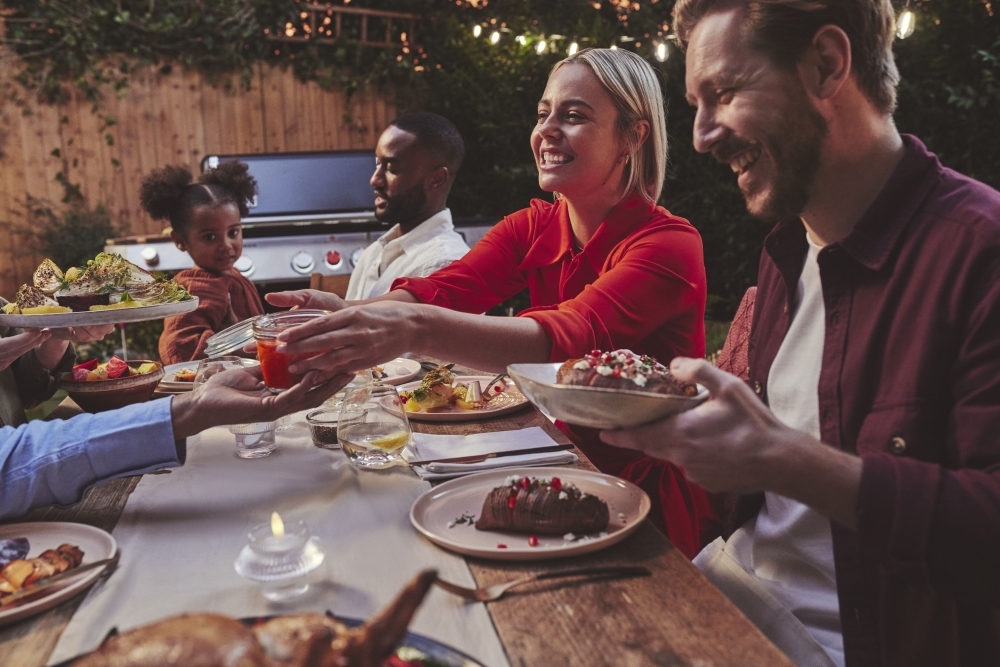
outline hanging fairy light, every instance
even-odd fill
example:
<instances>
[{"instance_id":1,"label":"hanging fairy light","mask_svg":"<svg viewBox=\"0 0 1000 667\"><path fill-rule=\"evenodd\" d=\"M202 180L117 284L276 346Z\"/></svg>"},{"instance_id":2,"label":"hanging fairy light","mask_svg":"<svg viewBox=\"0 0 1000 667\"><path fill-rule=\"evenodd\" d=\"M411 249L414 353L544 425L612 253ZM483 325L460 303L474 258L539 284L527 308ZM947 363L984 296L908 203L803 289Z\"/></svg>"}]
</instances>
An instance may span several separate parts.
<instances>
[{"instance_id":1,"label":"hanging fairy light","mask_svg":"<svg viewBox=\"0 0 1000 667\"><path fill-rule=\"evenodd\" d=\"M544 37L536 43L535 50L538 55L542 55L546 52L548 45Z\"/></svg>"},{"instance_id":2,"label":"hanging fairy light","mask_svg":"<svg viewBox=\"0 0 1000 667\"><path fill-rule=\"evenodd\" d=\"M477 38L481 36L482 32L482 26L478 24L477 24L473 26L472 32L474 37Z\"/></svg>"},{"instance_id":3,"label":"hanging fairy light","mask_svg":"<svg viewBox=\"0 0 1000 667\"><path fill-rule=\"evenodd\" d=\"M896 36L900 39L904 39L912 35L915 29L916 18L915 14L909 7L909 2L907 2L903 10L899 15L896 21Z\"/></svg>"},{"instance_id":4,"label":"hanging fairy light","mask_svg":"<svg viewBox=\"0 0 1000 667\"><path fill-rule=\"evenodd\" d=\"M609 46L610 50L617 50L618 48L616 44L612 43L610 47Z\"/></svg>"},{"instance_id":5,"label":"hanging fairy light","mask_svg":"<svg viewBox=\"0 0 1000 667\"><path fill-rule=\"evenodd\" d=\"M579 46L577 42L573 41L569 46L567 50L568 55L571 56L575 55L579 50Z\"/></svg>"},{"instance_id":6,"label":"hanging fairy light","mask_svg":"<svg viewBox=\"0 0 1000 667\"><path fill-rule=\"evenodd\" d=\"M526 45L527 41L527 39L525 35L519 35L515 37L515 41L520 45L522 46Z\"/></svg>"},{"instance_id":7,"label":"hanging fairy light","mask_svg":"<svg viewBox=\"0 0 1000 667\"><path fill-rule=\"evenodd\" d=\"M656 46L655 53L655 57L657 61L662 62L666 61L669 55L666 42L661 42Z\"/></svg>"},{"instance_id":8,"label":"hanging fairy light","mask_svg":"<svg viewBox=\"0 0 1000 667\"><path fill-rule=\"evenodd\" d=\"M494 30L489 36L489 40L490 44L495 45L499 42L501 36L499 31Z\"/></svg>"}]
</instances>

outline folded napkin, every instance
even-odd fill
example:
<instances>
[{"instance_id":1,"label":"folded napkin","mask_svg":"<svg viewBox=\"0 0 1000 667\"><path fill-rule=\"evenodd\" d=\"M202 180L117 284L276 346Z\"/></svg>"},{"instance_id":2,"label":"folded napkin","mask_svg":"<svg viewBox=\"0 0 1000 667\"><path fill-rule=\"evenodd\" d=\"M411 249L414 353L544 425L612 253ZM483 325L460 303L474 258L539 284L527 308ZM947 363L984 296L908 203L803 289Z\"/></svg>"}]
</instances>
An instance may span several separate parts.
<instances>
[{"instance_id":1,"label":"folded napkin","mask_svg":"<svg viewBox=\"0 0 1000 667\"><path fill-rule=\"evenodd\" d=\"M422 460L474 456L530 448L558 445L541 427L529 427L524 429L467 435L436 435L413 433L411 445L405 448L402 455L405 460ZM413 470L424 480L436 481L473 473L503 468L514 467L553 465L569 465L579 460L571 450L517 455L488 459L480 463L462 464L441 463L413 466Z\"/></svg>"}]
</instances>

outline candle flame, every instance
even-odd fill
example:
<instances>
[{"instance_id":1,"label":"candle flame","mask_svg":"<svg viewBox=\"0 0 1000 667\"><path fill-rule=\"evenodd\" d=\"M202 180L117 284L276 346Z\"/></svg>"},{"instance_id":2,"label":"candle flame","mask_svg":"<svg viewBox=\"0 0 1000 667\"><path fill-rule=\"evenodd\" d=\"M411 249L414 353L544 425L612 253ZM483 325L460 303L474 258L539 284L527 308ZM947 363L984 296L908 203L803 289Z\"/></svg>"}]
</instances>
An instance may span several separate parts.
<instances>
[{"instance_id":1,"label":"candle flame","mask_svg":"<svg viewBox=\"0 0 1000 667\"><path fill-rule=\"evenodd\" d=\"M274 537L279 538L284 537L285 533L284 524L280 516L277 512L273 512L271 518L271 526Z\"/></svg>"}]
</instances>

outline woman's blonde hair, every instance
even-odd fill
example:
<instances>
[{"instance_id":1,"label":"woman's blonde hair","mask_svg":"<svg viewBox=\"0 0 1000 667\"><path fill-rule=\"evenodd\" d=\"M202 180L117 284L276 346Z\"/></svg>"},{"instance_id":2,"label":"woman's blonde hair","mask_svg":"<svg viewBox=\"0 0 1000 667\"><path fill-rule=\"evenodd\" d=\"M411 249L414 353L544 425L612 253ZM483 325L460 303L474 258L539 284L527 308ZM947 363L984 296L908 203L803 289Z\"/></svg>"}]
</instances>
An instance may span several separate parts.
<instances>
[{"instance_id":1,"label":"woman's blonde hair","mask_svg":"<svg viewBox=\"0 0 1000 667\"><path fill-rule=\"evenodd\" d=\"M622 49L586 48L554 65L553 73L565 64L582 63L588 65L608 92L618 112L616 131L619 140L627 147L629 160L624 174L626 196L637 194L651 204L655 204L663 188L667 163L667 136L663 94L655 72L648 62L633 52ZM646 139L641 145L634 126L638 120L646 120L651 128Z\"/></svg>"}]
</instances>

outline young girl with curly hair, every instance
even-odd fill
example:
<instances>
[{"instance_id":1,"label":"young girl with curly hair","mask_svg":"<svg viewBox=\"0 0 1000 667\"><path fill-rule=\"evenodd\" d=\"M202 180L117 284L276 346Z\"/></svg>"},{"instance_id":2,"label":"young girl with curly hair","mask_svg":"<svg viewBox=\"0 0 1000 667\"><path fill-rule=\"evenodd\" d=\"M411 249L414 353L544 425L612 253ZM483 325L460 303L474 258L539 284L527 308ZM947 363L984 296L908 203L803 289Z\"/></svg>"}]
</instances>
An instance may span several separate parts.
<instances>
[{"instance_id":1,"label":"young girl with curly hair","mask_svg":"<svg viewBox=\"0 0 1000 667\"><path fill-rule=\"evenodd\" d=\"M164 365L204 358L207 341L214 334L244 319L263 314L263 306L255 286L232 267L242 253L242 232L241 217L248 214L248 202L256 192L256 180L249 174L247 165L231 160L201 175L196 183L187 167L171 166L155 171L145 178L141 187L141 205L155 219L167 219L171 226L171 238L177 247L191 255L196 267L176 274L175 279L201 301L196 311L167 319L159 343L159 352Z\"/></svg>"}]
</instances>

